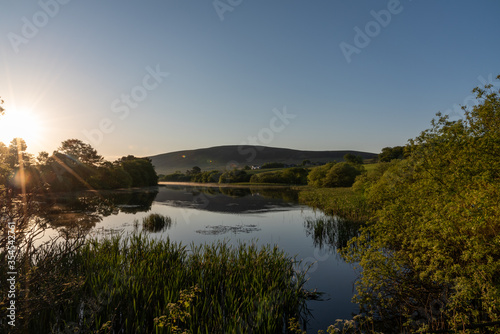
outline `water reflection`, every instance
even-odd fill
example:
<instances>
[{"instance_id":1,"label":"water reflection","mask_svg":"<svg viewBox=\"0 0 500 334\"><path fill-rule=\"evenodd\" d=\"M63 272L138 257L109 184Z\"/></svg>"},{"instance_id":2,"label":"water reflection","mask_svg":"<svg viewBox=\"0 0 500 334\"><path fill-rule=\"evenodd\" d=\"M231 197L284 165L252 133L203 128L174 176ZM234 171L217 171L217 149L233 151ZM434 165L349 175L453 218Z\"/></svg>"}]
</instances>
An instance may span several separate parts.
<instances>
[{"instance_id":1,"label":"water reflection","mask_svg":"<svg viewBox=\"0 0 500 334\"><path fill-rule=\"evenodd\" d=\"M217 187L169 186L162 187L155 200L157 202L176 207L193 208L212 212L240 214L241 213L249 213L266 212L278 210L286 210L297 205L298 199L298 191L288 188L247 188Z\"/></svg>"},{"instance_id":2,"label":"water reflection","mask_svg":"<svg viewBox=\"0 0 500 334\"><path fill-rule=\"evenodd\" d=\"M308 289L325 292L324 301L307 301L314 313L309 319L308 330L325 329L339 317L349 318L353 312L357 312L357 307L350 302L355 274L351 266L335 255L337 249L346 245L349 238L357 234L358 225L324 215L298 203L298 191L288 188L245 188L174 186L169 185L151 188L108 192L86 192L52 195L39 199L43 208L41 216L52 227L60 233L76 231L81 227L97 237L119 233L131 233L145 230L141 220L153 213L173 218L162 227L150 236L158 239L169 238L187 245L197 245L223 240L233 243L244 242L277 245L291 255L304 260L304 266L315 263L309 274Z\"/></svg>"},{"instance_id":3,"label":"water reflection","mask_svg":"<svg viewBox=\"0 0 500 334\"><path fill-rule=\"evenodd\" d=\"M315 219L305 219L304 226L306 231L306 235L312 237L314 246L320 250L327 249L334 251L346 247L349 240L358 235L361 224L343 219L338 217L325 216Z\"/></svg>"},{"instance_id":4,"label":"water reflection","mask_svg":"<svg viewBox=\"0 0 500 334\"><path fill-rule=\"evenodd\" d=\"M76 229L85 231L89 231L93 228L106 217L112 215L116 215L121 212L128 213L133 213L149 211L158 192L158 188L150 188L139 191L134 191L128 190L108 192L97 192L93 191L70 193L49 194L38 198L41 209L39 215L50 227L59 230L65 230L70 231Z\"/></svg>"}]
</instances>

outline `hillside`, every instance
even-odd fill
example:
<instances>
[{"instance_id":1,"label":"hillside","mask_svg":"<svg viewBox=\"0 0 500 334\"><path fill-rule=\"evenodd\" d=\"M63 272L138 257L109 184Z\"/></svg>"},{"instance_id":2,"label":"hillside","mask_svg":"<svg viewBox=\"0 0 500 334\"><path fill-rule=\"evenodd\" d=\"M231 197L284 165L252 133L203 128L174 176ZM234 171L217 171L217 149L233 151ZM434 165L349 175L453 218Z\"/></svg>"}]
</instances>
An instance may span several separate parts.
<instances>
[{"instance_id":1,"label":"hillside","mask_svg":"<svg viewBox=\"0 0 500 334\"><path fill-rule=\"evenodd\" d=\"M259 166L268 162L279 162L287 164L295 164L300 165L305 160L309 160L313 163L318 162L342 161L345 154L350 153L361 156L365 159L375 158L377 154L365 152L353 151L305 151L262 146L234 145L228 146L220 146L208 148L173 152L150 156L158 174L169 174L178 171L184 172L194 166L198 166L203 170L221 170L254 165Z\"/></svg>"}]
</instances>

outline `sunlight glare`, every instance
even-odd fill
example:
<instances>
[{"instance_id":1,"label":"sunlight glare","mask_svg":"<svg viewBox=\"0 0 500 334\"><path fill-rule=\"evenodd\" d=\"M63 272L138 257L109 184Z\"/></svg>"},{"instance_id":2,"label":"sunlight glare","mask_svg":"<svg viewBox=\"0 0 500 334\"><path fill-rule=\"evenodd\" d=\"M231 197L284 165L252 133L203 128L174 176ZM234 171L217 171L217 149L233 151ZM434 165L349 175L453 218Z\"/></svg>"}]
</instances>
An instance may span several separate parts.
<instances>
[{"instance_id":1,"label":"sunlight glare","mask_svg":"<svg viewBox=\"0 0 500 334\"><path fill-rule=\"evenodd\" d=\"M29 146L30 144L38 141L41 135L41 122L35 113L28 110L18 109L16 110L5 110L5 114L0 117L0 142L3 142L7 147L13 139L17 137L24 139Z\"/></svg>"}]
</instances>

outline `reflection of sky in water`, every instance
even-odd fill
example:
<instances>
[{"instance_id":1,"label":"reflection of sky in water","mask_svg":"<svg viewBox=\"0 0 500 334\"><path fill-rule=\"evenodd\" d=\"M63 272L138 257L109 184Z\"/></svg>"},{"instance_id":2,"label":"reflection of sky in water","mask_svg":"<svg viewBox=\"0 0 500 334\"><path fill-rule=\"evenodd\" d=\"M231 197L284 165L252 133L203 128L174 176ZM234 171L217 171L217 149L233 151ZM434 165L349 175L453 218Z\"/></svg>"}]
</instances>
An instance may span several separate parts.
<instances>
[{"instance_id":1,"label":"reflection of sky in water","mask_svg":"<svg viewBox=\"0 0 500 334\"><path fill-rule=\"evenodd\" d=\"M205 196L201 209L193 208L192 203L188 203L188 198L193 198L192 193L183 188L175 190L160 187L158 195L147 212L126 213L121 210L105 217L95 226L94 231L113 231L126 234L135 232L134 221L138 220L138 231L142 229L142 218L152 213L157 213L171 217L173 222L170 229L150 234L153 238L164 239L168 237L174 241L180 241L189 249L191 244L211 243L220 239L235 245L239 242L276 245L291 255L304 260L302 267L316 262L310 269L307 288L325 292L324 301L310 301L309 305L315 318L310 321L308 331L316 333L318 329L325 329L339 318L351 318L351 313L357 309L350 301L353 293L353 284L355 276L352 266L343 262L337 254L328 247L321 249L315 248L312 237L307 233L304 224L306 220L319 218L324 215L306 206L299 205L277 198L265 198L257 194L229 197L217 192ZM245 200L254 201L248 205L250 212L238 212ZM181 198L176 199L175 191ZM195 191L195 197L200 195ZM126 206L134 205L128 202ZM219 233L209 233L215 231Z\"/></svg>"}]
</instances>

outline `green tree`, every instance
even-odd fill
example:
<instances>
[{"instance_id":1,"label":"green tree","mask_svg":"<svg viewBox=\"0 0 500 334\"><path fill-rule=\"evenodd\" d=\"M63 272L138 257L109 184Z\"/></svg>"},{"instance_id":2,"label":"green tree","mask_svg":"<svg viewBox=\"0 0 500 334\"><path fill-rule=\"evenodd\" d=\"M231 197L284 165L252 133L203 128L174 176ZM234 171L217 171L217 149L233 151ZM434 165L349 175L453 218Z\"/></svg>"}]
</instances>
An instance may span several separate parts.
<instances>
[{"instance_id":1,"label":"green tree","mask_svg":"<svg viewBox=\"0 0 500 334\"><path fill-rule=\"evenodd\" d=\"M200 167L196 166L194 166L191 170L187 170L186 173L186 175L190 176L194 176L201 173L202 171Z\"/></svg>"},{"instance_id":2,"label":"green tree","mask_svg":"<svg viewBox=\"0 0 500 334\"><path fill-rule=\"evenodd\" d=\"M50 156L48 152L44 151L40 151L36 159L37 164L40 165L46 165L48 161Z\"/></svg>"},{"instance_id":3,"label":"green tree","mask_svg":"<svg viewBox=\"0 0 500 334\"><path fill-rule=\"evenodd\" d=\"M381 152L378 156L380 162L390 162L391 160L398 159L403 159L404 157L404 147L402 146L397 146L393 147L384 147Z\"/></svg>"},{"instance_id":4,"label":"green tree","mask_svg":"<svg viewBox=\"0 0 500 334\"><path fill-rule=\"evenodd\" d=\"M364 169L364 167L358 164L353 164L346 162L339 163L329 163L325 165L313 168L308 176L308 184L317 187L351 187L357 176L361 174Z\"/></svg>"},{"instance_id":5,"label":"green tree","mask_svg":"<svg viewBox=\"0 0 500 334\"><path fill-rule=\"evenodd\" d=\"M18 168L22 162L24 166L30 165L32 158L31 154L26 152L27 146L26 142L21 138L14 138L9 145L7 154L4 162L8 164L10 168Z\"/></svg>"},{"instance_id":6,"label":"green tree","mask_svg":"<svg viewBox=\"0 0 500 334\"><path fill-rule=\"evenodd\" d=\"M308 184L317 187L323 187L324 185L324 179L325 179L328 172L332 167L335 163L328 163L324 165L312 168L313 169L309 172L308 179Z\"/></svg>"},{"instance_id":7,"label":"green tree","mask_svg":"<svg viewBox=\"0 0 500 334\"><path fill-rule=\"evenodd\" d=\"M158 177L155 170L153 165L151 159L147 158L138 158L131 155L123 157L115 162L115 164L121 167L131 176L132 180L132 186L137 187L152 186L157 185L158 181Z\"/></svg>"},{"instance_id":8,"label":"green tree","mask_svg":"<svg viewBox=\"0 0 500 334\"><path fill-rule=\"evenodd\" d=\"M91 145L84 142L78 139L69 139L62 142L61 146L58 148L58 152L59 152L79 161L80 162L92 166L97 166L101 164L104 160Z\"/></svg>"},{"instance_id":9,"label":"green tree","mask_svg":"<svg viewBox=\"0 0 500 334\"><path fill-rule=\"evenodd\" d=\"M232 171L227 171L221 174L219 178L219 183L232 183L247 182L249 181L251 176L248 174L243 170L234 170Z\"/></svg>"},{"instance_id":10,"label":"green tree","mask_svg":"<svg viewBox=\"0 0 500 334\"><path fill-rule=\"evenodd\" d=\"M406 331L429 330L443 330L458 331L465 328L500 320L500 211L500 92L492 90L490 84L483 89L474 89L478 103L470 110L465 109L465 119L452 121L438 113L430 129L423 131L420 136L409 142L409 158L393 163L374 184L364 189L370 204L376 211L373 221L366 227L361 235L353 240L347 253L351 261L358 262L362 269L362 275L357 286L357 301L361 303L363 310L387 323L392 319L399 324L405 323Z\"/></svg>"},{"instance_id":11,"label":"green tree","mask_svg":"<svg viewBox=\"0 0 500 334\"><path fill-rule=\"evenodd\" d=\"M333 165L332 167L327 173L323 182L323 187L348 187L352 186L355 181L356 177L362 173L362 166L358 166L347 162L342 162Z\"/></svg>"},{"instance_id":12,"label":"green tree","mask_svg":"<svg viewBox=\"0 0 500 334\"><path fill-rule=\"evenodd\" d=\"M344 155L344 161L345 161L352 164L363 164L363 159L361 156L357 156L351 153L348 153Z\"/></svg>"}]
</instances>

